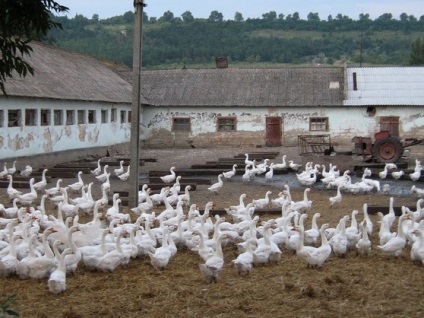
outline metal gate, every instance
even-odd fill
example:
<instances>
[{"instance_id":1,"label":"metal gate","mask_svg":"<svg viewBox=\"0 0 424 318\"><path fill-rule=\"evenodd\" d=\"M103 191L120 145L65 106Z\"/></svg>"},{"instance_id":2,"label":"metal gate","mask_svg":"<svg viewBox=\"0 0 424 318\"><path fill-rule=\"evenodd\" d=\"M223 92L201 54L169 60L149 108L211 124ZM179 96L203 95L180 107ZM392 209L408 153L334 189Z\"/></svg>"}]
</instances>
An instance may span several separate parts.
<instances>
[{"instance_id":1,"label":"metal gate","mask_svg":"<svg viewBox=\"0 0 424 318\"><path fill-rule=\"evenodd\" d=\"M281 117L267 117L266 120L266 146L272 147L281 146L282 144L282 121Z\"/></svg>"}]
</instances>

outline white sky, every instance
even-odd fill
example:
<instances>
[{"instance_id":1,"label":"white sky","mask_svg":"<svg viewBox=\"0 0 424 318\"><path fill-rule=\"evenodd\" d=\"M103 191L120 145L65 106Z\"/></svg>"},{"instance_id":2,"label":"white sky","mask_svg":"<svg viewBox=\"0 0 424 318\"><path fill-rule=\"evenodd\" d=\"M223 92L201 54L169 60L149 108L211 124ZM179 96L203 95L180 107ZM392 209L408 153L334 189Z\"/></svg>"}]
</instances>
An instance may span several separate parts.
<instances>
[{"instance_id":1,"label":"white sky","mask_svg":"<svg viewBox=\"0 0 424 318\"><path fill-rule=\"evenodd\" d=\"M175 17L180 17L183 12L190 11L195 18L207 18L213 10L223 13L224 20L233 20L235 12L241 12L244 18L262 18L262 14L275 10L278 14L282 13L286 16L295 12L299 12L301 19L306 19L309 12L318 13L321 20L326 20L330 14L334 17L339 13L346 15L356 21L361 13L368 13L371 19L377 18L384 13L391 13L396 20L402 12L418 18L424 14L424 0L418 0L302 0L291 1L279 0L207 0L144 0L147 6L144 10L149 17L160 17L168 10L172 12ZM124 14L126 11L134 11L133 0L56 0L57 2L70 8L67 16L71 18L80 13L89 19L96 13L102 19Z\"/></svg>"}]
</instances>

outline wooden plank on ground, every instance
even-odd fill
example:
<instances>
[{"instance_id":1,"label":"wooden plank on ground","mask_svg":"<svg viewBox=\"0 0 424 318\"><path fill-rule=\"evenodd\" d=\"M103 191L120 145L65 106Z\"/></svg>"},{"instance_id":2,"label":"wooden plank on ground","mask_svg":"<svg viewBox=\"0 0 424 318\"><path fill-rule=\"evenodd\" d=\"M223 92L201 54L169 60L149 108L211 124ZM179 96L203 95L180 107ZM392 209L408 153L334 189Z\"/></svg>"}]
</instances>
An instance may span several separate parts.
<instances>
[{"instance_id":1,"label":"wooden plank on ground","mask_svg":"<svg viewBox=\"0 0 424 318\"><path fill-rule=\"evenodd\" d=\"M183 181L190 184L191 183L207 185L211 184L211 180L207 178L199 178L185 177L180 179L180 184L182 180ZM171 185L172 187L172 183L170 184L165 183L159 178L161 177L149 177L148 183L156 183L166 185Z\"/></svg>"}]
</instances>

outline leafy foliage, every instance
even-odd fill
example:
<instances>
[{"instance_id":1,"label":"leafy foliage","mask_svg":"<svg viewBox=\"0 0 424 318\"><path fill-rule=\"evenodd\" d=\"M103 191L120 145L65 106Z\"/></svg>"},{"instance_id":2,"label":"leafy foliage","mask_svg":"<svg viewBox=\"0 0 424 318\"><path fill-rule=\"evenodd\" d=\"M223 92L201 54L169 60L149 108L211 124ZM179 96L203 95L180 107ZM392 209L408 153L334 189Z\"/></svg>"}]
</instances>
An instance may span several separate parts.
<instances>
[{"instance_id":1,"label":"leafy foliage","mask_svg":"<svg viewBox=\"0 0 424 318\"><path fill-rule=\"evenodd\" d=\"M411 48L411 52L409 62L410 65L424 65L424 38L418 38L412 43Z\"/></svg>"},{"instance_id":2,"label":"leafy foliage","mask_svg":"<svg viewBox=\"0 0 424 318\"><path fill-rule=\"evenodd\" d=\"M63 6L52 0L0 0L0 76L0 90L5 94L4 82L13 75L13 71L17 72L19 76L26 76L28 73L33 74L34 70L28 63L23 60L23 57L30 54L32 50L29 43L33 39L39 39L47 34L49 30L60 27L60 24L52 19L51 11L59 12L68 11L67 7Z\"/></svg>"},{"instance_id":3,"label":"leafy foliage","mask_svg":"<svg viewBox=\"0 0 424 318\"><path fill-rule=\"evenodd\" d=\"M180 18L168 10L159 18L152 17L148 18L147 13L143 11L143 67L152 68L182 67L182 65L211 65L217 56L226 56L232 64L249 63L263 63L267 65L274 63L297 64L352 64L362 62L369 65L383 64L400 65L408 64L411 44L424 30L424 17L417 18L403 14L399 20L394 19L391 13L386 13L374 20L369 19L369 14L360 14L358 21L342 14L337 14L334 18L330 15L327 20L321 20L317 13L311 12L305 21L301 19L298 12L286 15L272 11L262 14L262 19L243 19L242 15L236 12L233 20L224 20L220 11L212 11L208 19L194 18L190 11L185 11ZM96 21L78 15L74 18L56 17L55 20L63 25L63 30L52 30L48 35L55 40L57 45L67 50L83 52L101 58L132 65L133 24L129 18L135 14L128 12L122 16Z\"/></svg>"}]
</instances>

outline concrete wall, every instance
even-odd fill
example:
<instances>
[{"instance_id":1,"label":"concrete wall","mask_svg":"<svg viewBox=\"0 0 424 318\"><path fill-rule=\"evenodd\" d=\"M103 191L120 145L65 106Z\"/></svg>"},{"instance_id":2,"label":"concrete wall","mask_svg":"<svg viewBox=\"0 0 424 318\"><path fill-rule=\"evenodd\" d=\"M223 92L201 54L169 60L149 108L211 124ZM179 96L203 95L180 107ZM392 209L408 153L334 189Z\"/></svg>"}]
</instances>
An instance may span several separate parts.
<instances>
[{"instance_id":1,"label":"concrete wall","mask_svg":"<svg viewBox=\"0 0 424 318\"><path fill-rule=\"evenodd\" d=\"M352 138L356 136L371 136L380 131L380 116L400 116L400 134L401 138L421 137L424 124L424 113L422 107L377 107L374 115L369 114L366 107L287 107L283 108L273 107L268 108L250 107L156 107L144 106L142 114L142 136L144 147L188 147L192 144L197 147L242 146L265 146L265 134L266 116L282 116L282 138L283 146L297 146L298 140L298 135L321 134L330 134L331 140L336 147L346 149L353 149ZM217 132L216 121L217 116L233 116L237 118L237 132ZM191 117L191 133L172 133L172 117ZM329 117L329 132L309 132L309 117Z\"/></svg>"},{"instance_id":2,"label":"concrete wall","mask_svg":"<svg viewBox=\"0 0 424 318\"><path fill-rule=\"evenodd\" d=\"M0 159L27 157L42 154L53 154L70 150L85 150L89 151L94 148L108 147L129 142L130 138L130 125L128 117L131 105L96 102L68 101L9 97L5 98L1 97L0 102L2 113L0 117ZM66 110L75 110L75 120L77 120L77 110L85 110L85 124L65 125ZM21 124L17 127L8 127L8 110L21 109ZM25 109L37 109L36 123L29 126L25 125ZM50 109L50 125L41 126L40 109ZM63 125L54 125L54 110L63 110ZM88 123L88 110L95 110L94 123ZM111 109L116 109L116 122L110 122ZM102 123L102 115L101 110L105 110L108 118L107 123ZM121 111L124 111L125 122L121 122Z\"/></svg>"}]
</instances>

